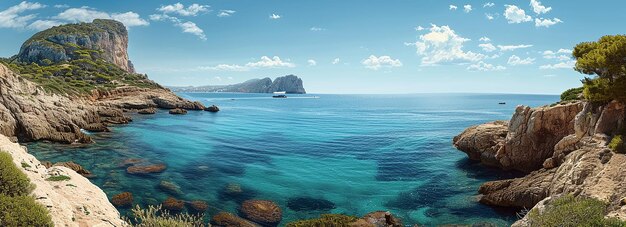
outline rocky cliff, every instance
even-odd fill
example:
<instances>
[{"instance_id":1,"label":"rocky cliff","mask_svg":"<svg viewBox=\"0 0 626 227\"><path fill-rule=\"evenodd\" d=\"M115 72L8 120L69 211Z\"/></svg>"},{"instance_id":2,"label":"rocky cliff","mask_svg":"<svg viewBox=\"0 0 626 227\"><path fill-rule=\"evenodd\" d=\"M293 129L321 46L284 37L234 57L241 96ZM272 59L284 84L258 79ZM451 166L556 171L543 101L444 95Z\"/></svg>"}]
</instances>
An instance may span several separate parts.
<instances>
[{"instance_id":1,"label":"rocky cliff","mask_svg":"<svg viewBox=\"0 0 626 227\"><path fill-rule=\"evenodd\" d=\"M134 67L129 59L127 51L128 43L128 34L127 30L123 24L113 20L97 19L90 23L71 24L58 26L39 32L23 44L16 59L23 62L34 62L41 65L53 64L78 59L80 54L88 54L84 52L75 53L77 49L84 49L97 51L102 58L128 72L135 72Z\"/></svg>"},{"instance_id":2,"label":"rocky cliff","mask_svg":"<svg viewBox=\"0 0 626 227\"><path fill-rule=\"evenodd\" d=\"M87 179L74 171L65 167L57 166L47 168L43 165L33 156L28 153L25 148L16 143L9 141L7 137L0 135L0 152L8 152L13 158L14 163L26 174L35 187L32 193L36 200L47 208L55 226L128 226L128 224L120 218L120 214L109 201L105 193ZM51 181L45 180L50 177L59 175L68 176L69 180L59 181Z\"/></svg>"},{"instance_id":3,"label":"rocky cliff","mask_svg":"<svg viewBox=\"0 0 626 227\"><path fill-rule=\"evenodd\" d=\"M609 216L626 220L626 206L622 201L626 196L626 160L625 154L616 153L607 147L610 138L624 128L624 122L626 115L626 105L614 101L605 105L595 105L590 103L578 102L550 107L531 108L519 106L509 123L500 122L470 127L454 139L454 146L467 153L470 158L487 164L505 169L514 169L530 172L526 177L484 183L480 188L481 202L490 205L510 207L540 209L550 203L552 198L567 194L596 198L609 204ZM523 227L526 222L522 221L516 224Z\"/></svg>"},{"instance_id":4,"label":"rocky cliff","mask_svg":"<svg viewBox=\"0 0 626 227\"><path fill-rule=\"evenodd\" d=\"M294 75L288 75L281 77L277 77L273 82L270 78L256 79L249 80L245 82L237 84L220 86L216 85L210 86L188 87L170 87L173 91L180 92L229 92L252 93L262 93L285 92L291 94L306 94L302 79Z\"/></svg>"}]
</instances>

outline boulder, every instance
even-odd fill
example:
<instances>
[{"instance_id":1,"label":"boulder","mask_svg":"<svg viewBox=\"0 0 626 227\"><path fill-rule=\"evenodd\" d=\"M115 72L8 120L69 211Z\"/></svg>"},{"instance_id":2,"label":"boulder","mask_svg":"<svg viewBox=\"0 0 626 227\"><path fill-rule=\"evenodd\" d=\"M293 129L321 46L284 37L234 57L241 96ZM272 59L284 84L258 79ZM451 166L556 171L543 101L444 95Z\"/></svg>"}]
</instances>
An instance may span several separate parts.
<instances>
[{"instance_id":1,"label":"boulder","mask_svg":"<svg viewBox=\"0 0 626 227\"><path fill-rule=\"evenodd\" d=\"M360 219L356 221L354 226L361 226L366 227L364 226L381 227L403 227L402 221L394 216L389 212L381 211L372 212L367 214Z\"/></svg>"},{"instance_id":2,"label":"boulder","mask_svg":"<svg viewBox=\"0 0 626 227\"><path fill-rule=\"evenodd\" d=\"M178 212L183 210L184 208L184 201L176 199L172 197L168 197L162 204L163 208L171 211Z\"/></svg>"},{"instance_id":3,"label":"boulder","mask_svg":"<svg viewBox=\"0 0 626 227\"><path fill-rule=\"evenodd\" d=\"M239 211L243 217L254 222L261 224L261 225L274 226L278 225L282 219L282 210L275 202L267 200L245 200L241 205Z\"/></svg>"},{"instance_id":4,"label":"boulder","mask_svg":"<svg viewBox=\"0 0 626 227\"><path fill-rule=\"evenodd\" d=\"M71 161L67 162L59 162L54 164L54 166L63 166L73 170L79 174L80 174L86 177L91 178L89 177L94 177L91 172L85 169L81 166L79 164L72 162L74 161Z\"/></svg>"},{"instance_id":5,"label":"boulder","mask_svg":"<svg viewBox=\"0 0 626 227\"><path fill-rule=\"evenodd\" d=\"M180 115L187 114L187 110L178 108L174 109L169 110L169 113L175 115Z\"/></svg>"},{"instance_id":6,"label":"boulder","mask_svg":"<svg viewBox=\"0 0 626 227\"><path fill-rule=\"evenodd\" d=\"M133 202L133 198L132 193L128 192L124 192L113 196L111 199L112 204L119 207L127 207L131 206Z\"/></svg>"},{"instance_id":7,"label":"boulder","mask_svg":"<svg viewBox=\"0 0 626 227\"><path fill-rule=\"evenodd\" d=\"M127 168L126 171L127 173L132 174L140 175L145 174L160 173L164 171L168 167L164 164L154 164L150 165L134 165Z\"/></svg>"},{"instance_id":8,"label":"boulder","mask_svg":"<svg viewBox=\"0 0 626 227\"><path fill-rule=\"evenodd\" d=\"M192 211L199 213L203 213L208 209L208 205L207 202L200 200L192 200L194 201L190 201L188 204Z\"/></svg>"},{"instance_id":9,"label":"boulder","mask_svg":"<svg viewBox=\"0 0 626 227\"><path fill-rule=\"evenodd\" d=\"M229 227L260 227L260 225L254 223L239 217L231 213L224 212L220 212L212 217L211 222L212 224L216 226Z\"/></svg>"},{"instance_id":10,"label":"boulder","mask_svg":"<svg viewBox=\"0 0 626 227\"><path fill-rule=\"evenodd\" d=\"M147 115L150 114L154 114L158 111L157 110L156 108L148 108L144 109L141 109L136 112L139 114Z\"/></svg>"},{"instance_id":11,"label":"boulder","mask_svg":"<svg viewBox=\"0 0 626 227\"><path fill-rule=\"evenodd\" d=\"M220 111L219 107L215 105L212 105L210 106L206 108L205 107L205 111L211 112L216 113L214 112L218 112Z\"/></svg>"}]
</instances>

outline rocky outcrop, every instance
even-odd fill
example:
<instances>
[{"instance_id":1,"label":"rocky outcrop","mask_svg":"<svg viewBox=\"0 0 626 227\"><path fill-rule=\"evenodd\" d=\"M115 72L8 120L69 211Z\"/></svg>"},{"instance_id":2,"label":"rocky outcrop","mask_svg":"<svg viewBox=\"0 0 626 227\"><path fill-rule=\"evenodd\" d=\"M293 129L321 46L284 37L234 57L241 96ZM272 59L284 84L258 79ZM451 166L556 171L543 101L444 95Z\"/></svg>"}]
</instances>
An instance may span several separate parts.
<instances>
[{"instance_id":1,"label":"rocky outcrop","mask_svg":"<svg viewBox=\"0 0 626 227\"><path fill-rule=\"evenodd\" d=\"M215 113L220 111L219 107L214 105L212 105L208 107L204 110L210 112Z\"/></svg>"},{"instance_id":2,"label":"rocky outcrop","mask_svg":"<svg viewBox=\"0 0 626 227\"><path fill-rule=\"evenodd\" d=\"M553 155L555 145L563 138L574 133L574 120L583 107L583 103L572 103L551 107L532 108L523 106L518 106L513 116L505 128L506 122L495 122L468 128L453 140L454 145L459 149L467 153L471 159L478 160L488 165L500 167L507 170L513 169L525 172L530 172L541 168L545 160Z\"/></svg>"},{"instance_id":3,"label":"rocky outcrop","mask_svg":"<svg viewBox=\"0 0 626 227\"><path fill-rule=\"evenodd\" d=\"M210 86L188 87L171 87L172 90L178 92L229 92L252 93L262 93L285 92L291 94L306 94L302 79L301 79L294 75L288 75L281 77L277 77L273 82L270 78L256 79L249 80L242 83L230 85L225 85L221 86L217 85Z\"/></svg>"},{"instance_id":4,"label":"rocky outcrop","mask_svg":"<svg viewBox=\"0 0 626 227\"><path fill-rule=\"evenodd\" d=\"M33 156L27 153L25 148L16 143L11 142L7 137L0 135L0 150L3 152L8 152L13 158L15 164L27 175L31 182L36 186L32 194L36 199L36 201L44 205L48 210L55 226L128 226L128 224L121 219L119 213L109 201L106 195L101 189L94 185L87 179L69 168L62 166L55 166L47 168ZM67 176L71 179L63 181L47 181L48 177L60 175ZM22 163L29 164L24 168Z\"/></svg>"},{"instance_id":5,"label":"rocky outcrop","mask_svg":"<svg viewBox=\"0 0 626 227\"><path fill-rule=\"evenodd\" d=\"M550 204L552 198L570 194L576 196L591 197L608 203L609 216L626 220L626 204L620 202L622 198L626 198L626 161L626 155L613 152L607 146L611 137L621 132L625 125L626 109L625 105L615 101L604 105L596 105L589 103L576 103L552 107L546 107L535 109L518 108L509 126L507 135L501 144L502 138L497 136L494 143L502 146L496 154L496 161L501 159L500 152L508 146L520 146L508 149L518 155L509 155L510 160L515 160L524 165L512 165L529 167L539 165L536 169L524 177L484 183L478 191L482 194L480 201L486 204L498 206L539 209ZM479 136L479 132L470 128L455 140L455 145L469 154L481 153L490 153L493 149L489 146L478 146L488 144L486 141L476 142L473 138L489 138L493 131L483 130L488 134ZM521 153L521 148L527 148L526 153ZM515 225L524 226L523 220ZM533 168L520 168L526 171ZM493 127L489 124L481 127ZM499 161L502 166L506 167L503 162Z\"/></svg>"},{"instance_id":6,"label":"rocky outcrop","mask_svg":"<svg viewBox=\"0 0 626 227\"><path fill-rule=\"evenodd\" d=\"M260 227L260 225L254 223L239 217L231 213L224 212L220 212L212 217L211 222L214 226L231 227L231 226L244 227Z\"/></svg>"},{"instance_id":7,"label":"rocky outcrop","mask_svg":"<svg viewBox=\"0 0 626 227\"><path fill-rule=\"evenodd\" d=\"M18 60L24 62L34 62L43 65L48 64L46 60L56 63L78 59L80 56L74 51L84 49L97 51L100 57L107 61L116 65L122 69L131 73L135 71L132 64L129 59L127 51L128 43L128 33L126 27L120 22L112 20L96 19L91 23L69 24L55 27L39 32L23 44L17 57Z\"/></svg>"},{"instance_id":8,"label":"rocky outcrop","mask_svg":"<svg viewBox=\"0 0 626 227\"><path fill-rule=\"evenodd\" d=\"M111 202L116 206L121 207L128 207L132 205L133 201L133 197L132 193L128 192L122 192L122 193L115 195L111 198Z\"/></svg>"}]
</instances>

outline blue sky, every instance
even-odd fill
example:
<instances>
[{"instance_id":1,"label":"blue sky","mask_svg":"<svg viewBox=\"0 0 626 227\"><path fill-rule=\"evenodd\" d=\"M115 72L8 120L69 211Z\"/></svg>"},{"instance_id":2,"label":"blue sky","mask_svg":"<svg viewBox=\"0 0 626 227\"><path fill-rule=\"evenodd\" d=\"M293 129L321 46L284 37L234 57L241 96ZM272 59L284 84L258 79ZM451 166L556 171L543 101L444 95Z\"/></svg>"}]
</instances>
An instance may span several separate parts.
<instances>
[{"instance_id":1,"label":"blue sky","mask_svg":"<svg viewBox=\"0 0 626 227\"><path fill-rule=\"evenodd\" d=\"M571 69L574 63L569 57L572 47L580 42L597 40L602 35L624 33L626 1L610 0L589 1L577 0L562 1L550 0L504 0L466 1L446 0L373 0L369 1L337 0L302 1L286 0L265 1L249 0L142 1L138 0L86 1L55 1L49 0L29 1L1 0L0 9L0 56L10 56L17 53L22 42L41 29L58 24L89 21L95 18L112 18L124 22L129 29L130 37L129 55L138 71L164 85L201 85L238 83L252 78L271 77L294 74L303 78L307 91L315 93L409 93L442 92L517 93L557 94L568 88L579 86L582 76Z\"/></svg>"}]
</instances>

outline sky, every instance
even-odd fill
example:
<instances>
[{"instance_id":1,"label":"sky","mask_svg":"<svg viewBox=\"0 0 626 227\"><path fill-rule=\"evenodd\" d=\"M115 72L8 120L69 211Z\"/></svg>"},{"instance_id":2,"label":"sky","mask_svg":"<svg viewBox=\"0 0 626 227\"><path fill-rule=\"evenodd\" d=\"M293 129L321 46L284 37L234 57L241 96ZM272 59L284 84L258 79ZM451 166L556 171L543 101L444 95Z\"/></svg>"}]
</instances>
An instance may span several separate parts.
<instances>
[{"instance_id":1,"label":"sky","mask_svg":"<svg viewBox=\"0 0 626 227\"><path fill-rule=\"evenodd\" d=\"M573 70L575 62L570 56L574 46L580 42L593 41L604 35L624 34L626 0L598 0L594 1L574 0L464 0L362 0L320 0L316 1L292 0L191 0L169 1L121 0L98 1L76 0L71 1L51 0L28 1L0 0L0 56L8 57L18 53L22 43L37 32L55 25L91 21L96 18L114 19L123 22L129 30L129 55L137 71L164 85L172 86L233 84L255 78L274 77L292 74L302 77L308 93L347 93L370 94L397 93L496 93L559 94L566 89L580 86L580 81L584 76Z\"/></svg>"}]
</instances>

